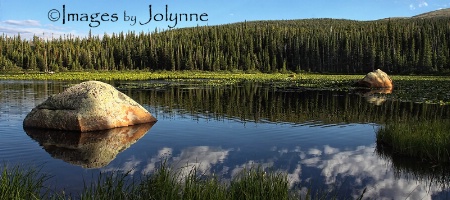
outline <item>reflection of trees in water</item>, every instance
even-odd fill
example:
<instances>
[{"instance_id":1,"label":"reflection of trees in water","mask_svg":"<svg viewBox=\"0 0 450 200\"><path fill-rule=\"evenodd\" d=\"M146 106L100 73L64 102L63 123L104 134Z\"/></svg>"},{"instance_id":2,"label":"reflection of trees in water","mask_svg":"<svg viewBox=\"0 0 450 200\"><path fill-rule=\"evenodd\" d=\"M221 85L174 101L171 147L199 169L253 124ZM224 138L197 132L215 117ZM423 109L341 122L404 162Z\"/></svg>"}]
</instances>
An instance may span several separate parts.
<instances>
[{"instance_id":1,"label":"reflection of trees in water","mask_svg":"<svg viewBox=\"0 0 450 200\"><path fill-rule=\"evenodd\" d=\"M15 111L21 113L25 112L29 112L32 108L46 99L50 95L62 92L67 86L71 82L57 82L44 80L40 81L26 80L11 80L13 81L5 80L0 80L0 104L4 105L0 109L9 106L14 107Z\"/></svg>"},{"instance_id":2,"label":"reflection of trees in water","mask_svg":"<svg viewBox=\"0 0 450 200\"><path fill-rule=\"evenodd\" d=\"M413 178L420 181L431 187L439 186L443 188L450 188L450 166L448 166L448 163L444 164L440 164L432 162L423 161L419 159L415 159L410 157L398 155L398 153L393 152L391 148L390 148L385 145L377 144L376 151L377 155L386 160L390 163L394 171L396 178L406 177L404 178L409 179Z\"/></svg>"},{"instance_id":3,"label":"reflection of trees in water","mask_svg":"<svg viewBox=\"0 0 450 200\"><path fill-rule=\"evenodd\" d=\"M356 94L352 92L314 91L309 90L303 91L289 91L282 88L265 87L260 84L248 84L232 85L219 87L205 86L188 88L184 86L171 86L156 90L128 90L122 91L139 102L156 107L160 112L169 113L174 110L191 115L195 117L234 118L241 120L300 123L315 120L326 124L331 123L383 123L387 121L393 121L413 119L423 119L448 118L450 114L450 107L430 104L420 104L411 102L387 101L378 106L368 103L365 96Z\"/></svg>"},{"instance_id":4,"label":"reflection of trees in water","mask_svg":"<svg viewBox=\"0 0 450 200\"><path fill-rule=\"evenodd\" d=\"M359 123L373 123L384 124L388 122L396 123L414 120L423 121L438 119L450 119L450 106L397 101L386 101L378 106L367 102L367 95L361 95L360 93L324 91L289 91L278 88L266 87L256 84L244 84L219 87L211 87L207 86L186 89L181 86L167 87L163 90L143 90L139 91L129 90L127 94L141 102L156 107L156 110L163 112L167 116L174 116L173 110L197 117L210 117L218 119L228 118L261 122L269 121L271 122L313 124L321 123L326 124ZM400 165L396 157L377 154L388 163L392 163L392 167L397 174L402 174L405 180L412 179L420 180L430 186L442 185L447 187L450 181L444 168L436 166L411 162Z\"/></svg>"},{"instance_id":5,"label":"reflection of trees in water","mask_svg":"<svg viewBox=\"0 0 450 200\"><path fill-rule=\"evenodd\" d=\"M309 90L292 90L265 85L258 83L243 83L232 85L221 86L199 85L194 86L180 85L175 85L157 88L153 87L141 90L133 89L120 90L130 96L139 103L153 106L168 117L175 110L180 113L192 115L194 117L209 117L217 119L228 118L242 120L299 123L303 123L311 120L326 123L383 123L387 121L402 121L410 119L416 119L423 120L450 117L450 107L430 104L422 104L410 102L392 101L387 101L378 106L368 103L365 95L361 95L357 92L313 91ZM15 103L22 105L29 103L35 104L35 100L43 101L50 95L62 92L66 87L81 81L66 81L62 82L52 81L1 81L0 86L0 103ZM161 113L153 113L157 115Z\"/></svg>"},{"instance_id":6,"label":"reflection of trees in water","mask_svg":"<svg viewBox=\"0 0 450 200\"><path fill-rule=\"evenodd\" d=\"M399 123L414 120L420 121L438 119L450 119L450 107L430 104L420 104L411 102L387 101L378 106L368 103L363 95L359 95L351 92L315 91L304 90L294 91L281 88L271 87L260 84L244 83L245 84L230 85L217 87L211 86L200 86L190 87L178 85L142 90L129 89L121 91L130 96L138 102L153 107L157 112L151 113L158 117L172 117L176 114L186 114L192 117L207 117L217 119L234 119L261 122L314 123L319 122L325 124L356 123L376 123L383 124L387 122ZM26 104L35 104L36 100L44 101L47 96L63 91L72 82L32 81L7 82L0 83L0 103L16 104L20 106ZM398 175L409 176L430 183L429 185L436 183L447 187L449 180L448 170L442 166L436 166L432 164L416 163L408 159L399 158L383 149L377 149L378 155L391 163ZM30 109L34 106L27 106L23 109ZM182 156L178 156L182 160Z\"/></svg>"}]
</instances>

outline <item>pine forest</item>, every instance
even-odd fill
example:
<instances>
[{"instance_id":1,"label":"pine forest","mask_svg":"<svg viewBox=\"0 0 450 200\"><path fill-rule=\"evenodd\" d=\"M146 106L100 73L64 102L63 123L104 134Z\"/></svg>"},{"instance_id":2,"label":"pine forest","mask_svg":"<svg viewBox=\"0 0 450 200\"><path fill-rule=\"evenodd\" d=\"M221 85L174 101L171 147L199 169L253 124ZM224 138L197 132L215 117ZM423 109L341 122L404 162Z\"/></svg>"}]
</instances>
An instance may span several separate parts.
<instances>
[{"instance_id":1,"label":"pine forest","mask_svg":"<svg viewBox=\"0 0 450 200\"><path fill-rule=\"evenodd\" d=\"M69 35L44 40L37 36L29 40L22 39L20 35L12 37L0 36L0 72L41 71L83 71L138 70L155 71L160 70L173 71L182 70L262 72L266 73L281 72L353 73L365 73L379 68L389 73L400 74L437 74L450 72L450 17L440 18L394 18L371 21L361 21L330 19L315 19L272 21L256 21L214 26L204 26L148 32L125 32L95 36L90 34L86 37L76 37Z\"/></svg>"}]
</instances>

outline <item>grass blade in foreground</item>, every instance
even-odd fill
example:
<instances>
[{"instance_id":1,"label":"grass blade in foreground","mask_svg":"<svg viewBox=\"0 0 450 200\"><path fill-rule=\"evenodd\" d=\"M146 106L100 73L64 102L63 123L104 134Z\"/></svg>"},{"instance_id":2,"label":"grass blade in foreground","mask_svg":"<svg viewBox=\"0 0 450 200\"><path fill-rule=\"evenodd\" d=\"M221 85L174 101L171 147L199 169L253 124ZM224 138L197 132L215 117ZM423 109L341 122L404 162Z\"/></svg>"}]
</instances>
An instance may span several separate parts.
<instances>
[{"instance_id":1,"label":"grass blade in foreground","mask_svg":"<svg viewBox=\"0 0 450 200\"><path fill-rule=\"evenodd\" d=\"M17 166L11 167L4 165L0 177L0 199L45 199L46 195L48 194L48 190L45 191L44 182L50 178L45 175L41 175L38 170L29 169L25 169L22 167Z\"/></svg>"}]
</instances>

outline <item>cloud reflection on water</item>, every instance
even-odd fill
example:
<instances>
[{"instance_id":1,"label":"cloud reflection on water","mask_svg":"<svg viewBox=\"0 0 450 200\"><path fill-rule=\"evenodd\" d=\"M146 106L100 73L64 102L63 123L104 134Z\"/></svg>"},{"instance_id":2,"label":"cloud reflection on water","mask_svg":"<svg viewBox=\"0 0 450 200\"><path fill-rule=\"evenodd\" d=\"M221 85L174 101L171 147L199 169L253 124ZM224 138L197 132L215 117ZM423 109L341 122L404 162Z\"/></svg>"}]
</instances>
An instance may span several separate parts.
<instances>
[{"instance_id":1,"label":"cloud reflection on water","mask_svg":"<svg viewBox=\"0 0 450 200\"><path fill-rule=\"evenodd\" d=\"M227 174L233 176L243 169L253 167L259 165L266 168L274 167L278 170L286 171L291 187L300 185L305 186L309 186L308 181L325 183L324 187L330 189L338 189L342 187L350 188L351 192L351 197L356 198L361 194L363 189L368 188L363 197L382 199L432 199L433 194L439 193L443 190L438 187L432 187L420 181L405 177L396 177L394 173L391 169L390 161L378 157L374 152L374 146L360 146L353 150L342 150L326 145L321 148L311 148L303 151L298 147L286 151L286 148L271 148L270 150L276 153L273 158L257 161L252 160L241 163L233 163L233 157L240 153L231 149L224 149L220 147L202 146L189 147L181 150L177 155L173 155L174 149L167 147L160 149L157 154L148 159L146 163L134 159L131 159L120 167L121 172L139 168L142 168L138 170L143 174L147 174L152 173L163 159L168 159L171 169L179 169L181 175L188 175L194 166L199 173L209 175L214 173L220 175ZM281 169L277 165L276 160L286 156L291 156L296 155L296 160L293 166ZM318 170L322 180L311 180L311 176L305 172L306 168ZM303 186L302 190L305 191Z\"/></svg>"},{"instance_id":2,"label":"cloud reflection on water","mask_svg":"<svg viewBox=\"0 0 450 200\"><path fill-rule=\"evenodd\" d=\"M309 158L299 162L305 166L321 169L321 174L324 178L324 182L329 185L343 184L344 181L354 188L362 188L354 190L351 194L353 198L359 197L364 187L368 188L364 196L377 199L432 199L432 194L443 191L438 187L429 187L421 181L414 180L410 178L400 177L396 177L394 173L391 169L390 161L382 159L375 155L374 150L374 146L362 146L358 147L354 150L339 151L326 145L323 150L329 154L325 156ZM312 150L317 151L318 149Z\"/></svg>"}]
</instances>

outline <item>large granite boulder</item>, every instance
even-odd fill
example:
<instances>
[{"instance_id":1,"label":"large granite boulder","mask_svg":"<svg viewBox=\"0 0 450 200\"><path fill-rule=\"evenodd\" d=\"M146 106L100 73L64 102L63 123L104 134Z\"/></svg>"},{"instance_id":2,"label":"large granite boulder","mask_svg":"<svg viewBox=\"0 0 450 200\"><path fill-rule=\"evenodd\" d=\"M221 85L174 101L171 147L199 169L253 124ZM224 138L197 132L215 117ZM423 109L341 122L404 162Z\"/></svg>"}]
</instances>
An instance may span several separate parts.
<instances>
[{"instance_id":1,"label":"large granite boulder","mask_svg":"<svg viewBox=\"0 0 450 200\"><path fill-rule=\"evenodd\" d=\"M58 94L51 96L45 101L33 109L24 119L23 126L28 127L64 130L79 131L83 132L108 129L157 121L148 111L136 102L110 85L99 81L88 81L73 86Z\"/></svg>"},{"instance_id":2,"label":"large granite boulder","mask_svg":"<svg viewBox=\"0 0 450 200\"><path fill-rule=\"evenodd\" d=\"M356 83L356 86L372 88L392 88L393 86L392 80L386 73L379 69L369 73L361 80Z\"/></svg>"}]
</instances>

